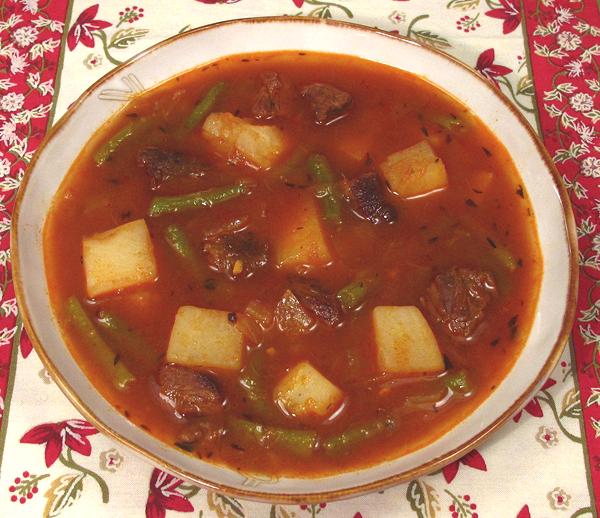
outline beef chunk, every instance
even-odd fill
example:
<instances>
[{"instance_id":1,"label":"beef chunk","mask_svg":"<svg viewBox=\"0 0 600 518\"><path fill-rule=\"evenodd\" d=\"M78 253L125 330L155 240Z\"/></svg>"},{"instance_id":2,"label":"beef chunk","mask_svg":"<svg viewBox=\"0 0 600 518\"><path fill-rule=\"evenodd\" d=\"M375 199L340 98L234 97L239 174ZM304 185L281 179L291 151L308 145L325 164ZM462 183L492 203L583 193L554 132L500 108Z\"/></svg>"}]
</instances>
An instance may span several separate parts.
<instances>
[{"instance_id":1,"label":"beef chunk","mask_svg":"<svg viewBox=\"0 0 600 518\"><path fill-rule=\"evenodd\" d=\"M358 213L373 224L386 223L394 223L397 219L397 211L393 206L385 202L376 173L371 173L363 176L352 181L350 185L350 191Z\"/></svg>"},{"instance_id":2,"label":"beef chunk","mask_svg":"<svg viewBox=\"0 0 600 518\"><path fill-rule=\"evenodd\" d=\"M304 87L301 92L303 97L308 100L314 112L315 120L316 124L327 124L342 116L346 113L352 102L352 98L349 94L330 85L317 83Z\"/></svg>"},{"instance_id":3,"label":"beef chunk","mask_svg":"<svg viewBox=\"0 0 600 518\"><path fill-rule=\"evenodd\" d=\"M222 407L223 398L216 382L209 376L187 367L174 364L165 364L158 373L158 381L160 388L160 394L173 406L177 413L186 417L193 416L211 415L219 412Z\"/></svg>"},{"instance_id":4,"label":"beef chunk","mask_svg":"<svg viewBox=\"0 0 600 518\"><path fill-rule=\"evenodd\" d=\"M328 292L314 280L301 278L293 278L290 282L292 292L302 306L315 316L332 326L338 325L342 320L343 313L339 303L336 297Z\"/></svg>"},{"instance_id":5,"label":"beef chunk","mask_svg":"<svg viewBox=\"0 0 600 518\"><path fill-rule=\"evenodd\" d=\"M242 231L210 236L205 240L204 250L208 255L210 265L220 272L233 277L243 276L246 277L251 275L258 269L266 265L268 261L268 246L267 242L260 240L252 231Z\"/></svg>"},{"instance_id":6,"label":"beef chunk","mask_svg":"<svg viewBox=\"0 0 600 518\"><path fill-rule=\"evenodd\" d=\"M253 115L258 119L269 119L275 117L280 113L281 105L281 93L283 85L277 72L266 72L260 75L263 84L258 93L253 105L252 110Z\"/></svg>"},{"instance_id":7,"label":"beef chunk","mask_svg":"<svg viewBox=\"0 0 600 518\"><path fill-rule=\"evenodd\" d=\"M198 160L178 151L168 150L153 147L149 147L140 151L138 155L138 163L141 167L145 167L147 174L152 178L152 188L155 189L165 180L171 177L194 175L192 176L200 176L204 175L206 168Z\"/></svg>"},{"instance_id":8,"label":"beef chunk","mask_svg":"<svg viewBox=\"0 0 600 518\"><path fill-rule=\"evenodd\" d=\"M472 335L484 317L484 311L492 297L496 295L496 286L493 276L488 272L456 267L436 276L432 284L427 288L426 293L421 299L422 304L431 317L443 324L450 335L456 337L467 338Z\"/></svg>"}]
</instances>

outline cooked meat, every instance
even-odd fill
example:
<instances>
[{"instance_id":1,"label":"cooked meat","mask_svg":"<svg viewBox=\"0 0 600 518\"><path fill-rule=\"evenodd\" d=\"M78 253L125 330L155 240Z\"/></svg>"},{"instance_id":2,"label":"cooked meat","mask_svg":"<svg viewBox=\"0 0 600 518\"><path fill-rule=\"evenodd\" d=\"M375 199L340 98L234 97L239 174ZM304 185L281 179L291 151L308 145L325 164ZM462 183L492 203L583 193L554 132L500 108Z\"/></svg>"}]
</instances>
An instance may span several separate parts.
<instances>
[{"instance_id":1,"label":"cooked meat","mask_svg":"<svg viewBox=\"0 0 600 518\"><path fill-rule=\"evenodd\" d=\"M260 75L263 84L258 93L253 105L252 110L253 115L259 119L269 119L275 117L280 113L281 105L281 101L280 97L283 84L276 72L266 72Z\"/></svg>"},{"instance_id":2,"label":"cooked meat","mask_svg":"<svg viewBox=\"0 0 600 518\"><path fill-rule=\"evenodd\" d=\"M268 245L266 241L261 241L252 231L242 231L212 236L208 236L205 242L204 251L209 255L209 264L220 272L233 277L243 276L248 277L258 269L265 266L268 260Z\"/></svg>"},{"instance_id":3,"label":"cooked meat","mask_svg":"<svg viewBox=\"0 0 600 518\"><path fill-rule=\"evenodd\" d=\"M177 435L175 443L179 447L188 451L197 451L207 449L219 439L223 434L223 430L221 426L213 420L208 421L200 418L201 419L194 419Z\"/></svg>"},{"instance_id":4,"label":"cooked meat","mask_svg":"<svg viewBox=\"0 0 600 518\"><path fill-rule=\"evenodd\" d=\"M376 173L365 175L354 180L350 183L350 191L354 201L356 210L359 214L369 221L374 224L385 223L394 223L397 219L397 211L393 206L385 202Z\"/></svg>"},{"instance_id":5,"label":"cooked meat","mask_svg":"<svg viewBox=\"0 0 600 518\"><path fill-rule=\"evenodd\" d=\"M431 317L444 325L450 335L465 338L471 336L484 317L484 311L492 297L496 295L496 287L494 279L490 273L483 271L477 271L465 268L453 268L448 271L437 275L431 285L427 288L426 293L421 299L422 304Z\"/></svg>"},{"instance_id":6,"label":"cooked meat","mask_svg":"<svg viewBox=\"0 0 600 518\"><path fill-rule=\"evenodd\" d=\"M342 320L343 313L338 301L335 296L329 293L314 280L301 278L295 278L290 281L291 286L291 290L302 306L317 317L332 326L338 325Z\"/></svg>"},{"instance_id":7,"label":"cooked meat","mask_svg":"<svg viewBox=\"0 0 600 518\"><path fill-rule=\"evenodd\" d=\"M168 150L153 147L149 147L140 151L138 155L138 164L146 169L147 174L151 177L153 190L157 187L165 180L171 177L192 175L195 176L202 176L205 172L206 168L198 160L178 151Z\"/></svg>"},{"instance_id":8,"label":"cooked meat","mask_svg":"<svg viewBox=\"0 0 600 518\"><path fill-rule=\"evenodd\" d=\"M160 394L173 406L177 413L186 417L193 416L211 415L219 412L222 407L223 398L216 382L209 376L187 367L174 364L165 364L158 373L158 381L160 388Z\"/></svg>"},{"instance_id":9,"label":"cooked meat","mask_svg":"<svg viewBox=\"0 0 600 518\"><path fill-rule=\"evenodd\" d=\"M315 120L316 124L327 124L344 115L352 102L352 98L349 94L330 85L320 83L316 83L307 86L302 89L302 96L308 100L314 112Z\"/></svg>"}]
</instances>

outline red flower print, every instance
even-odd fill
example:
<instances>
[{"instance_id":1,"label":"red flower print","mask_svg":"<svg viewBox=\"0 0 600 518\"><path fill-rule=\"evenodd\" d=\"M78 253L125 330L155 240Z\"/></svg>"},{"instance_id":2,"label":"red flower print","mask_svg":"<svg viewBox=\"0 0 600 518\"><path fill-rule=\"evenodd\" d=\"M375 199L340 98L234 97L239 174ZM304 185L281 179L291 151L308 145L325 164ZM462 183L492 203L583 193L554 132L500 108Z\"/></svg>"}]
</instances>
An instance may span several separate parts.
<instances>
[{"instance_id":1,"label":"red flower print","mask_svg":"<svg viewBox=\"0 0 600 518\"><path fill-rule=\"evenodd\" d=\"M519 11L518 2L515 0L500 0L501 8L497 8L486 12L485 15L490 17L504 20L503 25L503 34L507 34L513 32L519 25L521 21L521 16Z\"/></svg>"},{"instance_id":2,"label":"red flower print","mask_svg":"<svg viewBox=\"0 0 600 518\"><path fill-rule=\"evenodd\" d=\"M304 0L292 0L295 6L299 8L301 8L303 6Z\"/></svg>"},{"instance_id":3,"label":"red flower print","mask_svg":"<svg viewBox=\"0 0 600 518\"><path fill-rule=\"evenodd\" d=\"M476 450L472 450L460 459L444 467L442 471L446 482L449 483L455 478L458 472L460 464L462 464L481 471L487 471L487 467L484 459L480 453Z\"/></svg>"},{"instance_id":4,"label":"red flower print","mask_svg":"<svg viewBox=\"0 0 600 518\"><path fill-rule=\"evenodd\" d=\"M194 508L187 498L178 492L177 488L182 484L182 480L155 468L152 473L149 490L149 494L146 506L146 518L164 518L166 514L166 510L173 510L181 512L193 512Z\"/></svg>"},{"instance_id":5,"label":"red flower print","mask_svg":"<svg viewBox=\"0 0 600 518\"><path fill-rule=\"evenodd\" d=\"M531 517L528 505L524 505L517 515L517 517L515 518L531 518Z\"/></svg>"},{"instance_id":6,"label":"red flower print","mask_svg":"<svg viewBox=\"0 0 600 518\"><path fill-rule=\"evenodd\" d=\"M534 417L543 417L543 411L537 396L528 402L524 409L528 414ZM556 381L551 378L548 378L540 390L545 390L551 387L556 384ZM513 418L514 422L519 422L523 411L521 409Z\"/></svg>"},{"instance_id":7,"label":"red flower print","mask_svg":"<svg viewBox=\"0 0 600 518\"><path fill-rule=\"evenodd\" d=\"M71 51L81 42L84 46L92 48L94 47L94 38L92 34L93 31L103 29L112 25L111 23L104 21L95 19L99 8L99 4L95 4L84 10L79 16L76 21L70 29L67 36L68 46Z\"/></svg>"},{"instance_id":8,"label":"red flower print","mask_svg":"<svg viewBox=\"0 0 600 518\"><path fill-rule=\"evenodd\" d=\"M31 352L32 350L32 344L26 332L23 328L22 333L20 339L20 350L23 357L23 358L27 358Z\"/></svg>"},{"instance_id":9,"label":"red flower print","mask_svg":"<svg viewBox=\"0 0 600 518\"><path fill-rule=\"evenodd\" d=\"M499 65L493 63L495 58L495 52L493 48L491 48L484 51L479 55L475 68L484 76L491 81L498 87L497 77L504 76L512 72L512 69Z\"/></svg>"},{"instance_id":10,"label":"red flower print","mask_svg":"<svg viewBox=\"0 0 600 518\"><path fill-rule=\"evenodd\" d=\"M301 510L305 510L309 512L314 518L315 514L319 513L321 509L325 508L328 504L323 502L322 503L316 504L302 504L299 506ZM355 517L353 518L356 518L356 514ZM361 513L356 513L359 514Z\"/></svg>"},{"instance_id":11,"label":"red flower print","mask_svg":"<svg viewBox=\"0 0 600 518\"><path fill-rule=\"evenodd\" d=\"M38 444L46 443L45 454L46 467L50 467L56 461L62 452L65 446L85 456L89 456L91 452L91 445L87 436L99 433L89 422L79 419L72 419L66 421L55 423L48 423L36 426L27 432L20 440L21 443Z\"/></svg>"}]
</instances>

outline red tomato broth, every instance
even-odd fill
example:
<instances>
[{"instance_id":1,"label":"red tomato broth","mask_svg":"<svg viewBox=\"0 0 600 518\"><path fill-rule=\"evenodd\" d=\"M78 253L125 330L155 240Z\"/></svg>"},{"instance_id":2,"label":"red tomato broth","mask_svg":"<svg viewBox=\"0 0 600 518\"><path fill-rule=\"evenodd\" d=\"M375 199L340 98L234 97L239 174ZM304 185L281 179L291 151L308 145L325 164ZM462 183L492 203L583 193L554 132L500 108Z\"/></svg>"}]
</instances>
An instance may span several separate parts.
<instances>
[{"instance_id":1,"label":"red tomato broth","mask_svg":"<svg viewBox=\"0 0 600 518\"><path fill-rule=\"evenodd\" d=\"M44 230L45 261L52 305L71 351L99 391L129 419L171 445L186 423L161 399L155 375L136 372L136 365L127 365L138 378L124 392L115 389L71 324L65 312L65 300L73 294L83 300L91 316L101 308L115 312L145 339L151 351L164 355L177 309L184 304L241 313L250 301L258 299L273 308L288 286L288 274L275 269L271 245L269 264L249 278L231 280L203 264L202 279L193 278L162 238L166 227L175 221L185 229L202 260L202 235L240 216L247 216L249 229L271 241L284 231L290 207L314 196L310 188L289 188L271 171L257 171L243 165L232 166L217 158L196 127L188 138L177 139L174 134L206 90L220 80L230 85L212 110L251 118L250 108L258 89L260 72L276 70L286 83L299 87L313 82L330 83L352 94L353 103L348 116L326 126L315 125L303 99L289 95L284 101L291 115L257 123L280 127L290 145L278 164L284 163L298 145L327 156L337 177L352 178L377 168L387 155L428 138L448 171L449 187L427 195L404 200L387 191L385 199L399 210L397 224L375 226L356 217L346 204L343 208L343 223L339 227L323 222L335 259L328 267L311 269L310 274L334 293L366 270L377 273L374 292L359 309L345 314L343 325L334 329L319 321L312 333L288 338L274 326L265 333L260 349L271 350L265 382L269 395L288 368L305 359L345 392L344 407L334 419L301 423L281 412L264 423L293 429L314 429L325 438L394 410L406 396L430 392L432 381L403 382L378 396L391 378L378 373L370 310L377 305L421 305L419 300L437 272L453 266L484 268L496 276L500 294L487 306L485 320L470 343L457 343L428 317L442 353L467 371L475 390L469 397L454 397L438 409L405 414L393 432L360 443L347 454L330 457L317 450L307 459L276 448L250 447L225 435L212 450L195 452L201 457L249 473L257 470L272 475L313 476L367 466L413 451L440 437L478 407L503 379L515 361L527 337L535 309L542 266L532 211L511 159L497 138L456 100L421 78L389 67L348 57L293 52L231 57L184 74L136 97L97 133L72 166L54 202ZM80 251L83 237L144 217L151 233L159 273L156 282L88 301ZM255 181L252 194L212 207L152 218L146 216L152 197L149 178L137 162L137 150L152 144L188 152L212 165L210 173L198 178L169 179L160 188L159 195L182 194L229 184L239 178ZM130 121L142 117L152 118L150 128L126 141L102 167L95 166L93 156L98 146ZM237 417L251 414L236 372L212 370L226 396L226 412ZM520 265L509 273L493 255L491 244L509 249ZM466 121L465 128L446 130L433 122L437 115L450 113ZM471 186L475 173L491 170L492 180L485 192L475 192ZM344 142L365 143L368 163L349 157ZM245 362L257 347L248 342ZM349 369L348 351L358 358Z\"/></svg>"}]
</instances>

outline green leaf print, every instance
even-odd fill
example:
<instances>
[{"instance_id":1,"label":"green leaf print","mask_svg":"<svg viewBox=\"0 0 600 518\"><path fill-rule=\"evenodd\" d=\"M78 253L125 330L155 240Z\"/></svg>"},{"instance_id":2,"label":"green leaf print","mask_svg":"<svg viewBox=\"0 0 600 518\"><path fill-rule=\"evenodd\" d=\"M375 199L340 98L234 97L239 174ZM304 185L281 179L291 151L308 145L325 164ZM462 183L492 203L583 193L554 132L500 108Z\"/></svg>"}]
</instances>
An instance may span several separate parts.
<instances>
[{"instance_id":1,"label":"green leaf print","mask_svg":"<svg viewBox=\"0 0 600 518\"><path fill-rule=\"evenodd\" d=\"M413 19L410 23L407 30L407 36L420 43L426 44L440 49L452 47L451 46L447 39L427 29L423 29L415 30L414 27L419 21L429 18L429 15L422 15Z\"/></svg>"},{"instance_id":2,"label":"green leaf print","mask_svg":"<svg viewBox=\"0 0 600 518\"><path fill-rule=\"evenodd\" d=\"M289 511L284 507L280 505L272 505L270 511L269 518L292 518L296 515L294 513Z\"/></svg>"},{"instance_id":3,"label":"green leaf print","mask_svg":"<svg viewBox=\"0 0 600 518\"><path fill-rule=\"evenodd\" d=\"M560 415L560 417L565 417L574 418L578 419L582 414L581 401L580 403L579 392L575 388L571 388L563 397L562 405Z\"/></svg>"},{"instance_id":4,"label":"green leaf print","mask_svg":"<svg viewBox=\"0 0 600 518\"><path fill-rule=\"evenodd\" d=\"M349 18L353 18L353 13L346 7L340 4L326 1L316 0L305 0L305 4L315 6L315 8L308 12L306 16L321 18L326 19L333 18L332 10L336 9L340 10Z\"/></svg>"},{"instance_id":5,"label":"green leaf print","mask_svg":"<svg viewBox=\"0 0 600 518\"><path fill-rule=\"evenodd\" d=\"M527 75L520 78L517 85L517 95L522 95L533 96L535 93L533 82L530 76Z\"/></svg>"},{"instance_id":6,"label":"green leaf print","mask_svg":"<svg viewBox=\"0 0 600 518\"><path fill-rule=\"evenodd\" d=\"M83 480L86 474L80 473L74 474L70 473L62 476L56 479L45 494L47 499L47 503L45 508L44 515L50 518L58 516L66 509L74 504L80 498L83 488Z\"/></svg>"},{"instance_id":7,"label":"green leaf print","mask_svg":"<svg viewBox=\"0 0 600 518\"><path fill-rule=\"evenodd\" d=\"M135 43L139 39L145 36L150 30L145 29L129 28L121 29L114 33L111 38L108 47L111 48L123 49Z\"/></svg>"},{"instance_id":8,"label":"green leaf print","mask_svg":"<svg viewBox=\"0 0 600 518\"><path fill-rule=\"evenodd\" d=\"M244 518L245 514L241 503L236 499L232 497L228 497L212 491L207 491L207 499L208 507L217 514L218 518Z\"/></svg>"},{"instance_id":9,"label":"green leaf print","mask_svg":"<svg viewBox=\"0 0 600 518\"><path fill-rule=\"evenodd\" d=\"M480 0L452 0L445 6L449 9L460 9L464 11L474 9L479 6Z\"/></svg>"},{"instance_id":10,"label":"green leaf print","mask_svg":"<svg viewBox=\"0 0 600 518\"><path fill-rule=\"evenodd\" d=\"M416 512L417 518L435 518L436 512L440 510L437 494L434 488L419 480L413 480L407 487L406 497L410 504L412 510Z\"/></svg>"}]
</instances>

